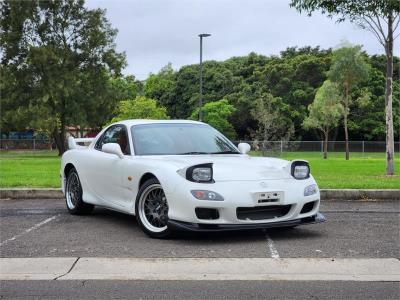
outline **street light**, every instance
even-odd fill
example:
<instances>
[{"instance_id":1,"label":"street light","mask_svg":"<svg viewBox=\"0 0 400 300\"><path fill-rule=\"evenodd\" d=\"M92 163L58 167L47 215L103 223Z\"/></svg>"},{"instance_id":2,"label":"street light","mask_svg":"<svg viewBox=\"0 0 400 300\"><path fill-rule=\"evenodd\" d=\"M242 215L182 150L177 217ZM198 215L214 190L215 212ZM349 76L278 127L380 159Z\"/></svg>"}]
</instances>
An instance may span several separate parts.
<instances>
[{"instance_id":1,"label":"street light","mask_svg":"<svg viewBox=\"0 0 400 300\"><path fill-rule=\"evenodd\" d=\"M197 35L200 37L200 90L199 109L199 121L202 121L202 115L203 97L203 74L202 53L202 42L203 38L211 36L211 34L210 34L205 33Z\"/></svg>"}]
</instances>

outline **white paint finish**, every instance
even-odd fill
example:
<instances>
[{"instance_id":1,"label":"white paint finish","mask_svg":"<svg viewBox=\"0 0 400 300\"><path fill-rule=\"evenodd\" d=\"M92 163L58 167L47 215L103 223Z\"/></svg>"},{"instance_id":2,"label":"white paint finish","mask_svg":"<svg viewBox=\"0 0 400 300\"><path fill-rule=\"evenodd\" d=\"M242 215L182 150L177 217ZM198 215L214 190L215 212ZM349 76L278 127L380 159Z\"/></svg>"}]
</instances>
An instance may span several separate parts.
<instances>
[{"instance_id":1,"label":"white paint finish","mask_svg":"<svg viewBox=\"0 0 400 300\"><path fill-rule=\"evenodd\" d=\"M81 258L70 273L62 277L62 279L77 280L155 280L328 280L373 281L400 281L400 261L394 258L380 259L366 259L288 258L283 259L265 258L162 258L155 259L151 258L145 259L141 258Z\"/></svg>"},{"instance_id":2,"label":"white paint finish","mask_svg":"<svg viewBox=\"0 0 400 300\"><path fill-rule=\"evenodd\" d=\"M57 215L56 215L42 221L38 223L31 227L27 229L23 232L12 237L1 242L0 245L1 246L5 245L6 244L11 241L15 240L19 237L24 235L32 231L37 229L42 226L56 219Z\"/></svg>"},{"instance_id":3,"label":"white paint finish","mask_svg":"<svg viewBox=\"0 0 400 300\"><path fill-rule=\"evenodd\" d=\"M135 201L139 188L139 182L145 173L151 173L157 177L167 197L169 209L168 215L170 219L192 223L213 224L248 224L269 223L292 220L312 216L318 212L320 196L319 192L311 196L304 197L304 188L309 185L316 184L313 177L303 180L296 180L291 176L290 171L291 162L282 159L262 157L251 157L247 155L235 154L220 155L216 154L194 155L145 155L141 156L125 155L123 159L119 159L116 155L107 153L94 149L94 145L108 127L99 134L87 148L72 149L64 153L62 158L61 171L62 181L66 180L64 172L66 164L70 163L74 165L79 175L83 191L83 201L113 209L130 214L134 214ZM237 219L236 207L251 207L276 204L292 205L292 209L286 215L276 218L250 220ZM210 184L191 182L185 178L185 170L190 166L212 162L214 183ZM176 120L126 120L109 125L121 124L127 127L130 141L132 147L131 127L139 124L164 123L178 123L204 126L205 124L194 121ZM224 197L225 201L205 201L201 203L190 194L190 190L205 189L215 191ZM215 220L198 219L195 213L195 208L201 205L219 210L220 217ZM254 196L262 192L280 192L283 196L278 203L258 203ZM308 201L318 201L313 210L304 214L300 214L302 206ZM133 147L130 152L135 153Z\"/></svg>"},{"instance_id":4,"label":"white paint finish","mask_svg":"<svg viewBox=\"0 0 400 300\"><path fill-rule=\"evenodd\" d=\"M276 248L274 243L270 236L267 233L266 235L268 248L270 253L271 257L276 259L280 258L278 251Z\"/></svg>"},{"instance_id":5,"label":"white paint finish","mask_svg":"<svg viewBox=\"0 0 400 300\"><path fill-rule=\"evenodd\" d=\"M0 280L52 280L67 273L77 258L72 257L52 258L49 257L45 258L0 258Z\"/></svg>"}]
</instances>

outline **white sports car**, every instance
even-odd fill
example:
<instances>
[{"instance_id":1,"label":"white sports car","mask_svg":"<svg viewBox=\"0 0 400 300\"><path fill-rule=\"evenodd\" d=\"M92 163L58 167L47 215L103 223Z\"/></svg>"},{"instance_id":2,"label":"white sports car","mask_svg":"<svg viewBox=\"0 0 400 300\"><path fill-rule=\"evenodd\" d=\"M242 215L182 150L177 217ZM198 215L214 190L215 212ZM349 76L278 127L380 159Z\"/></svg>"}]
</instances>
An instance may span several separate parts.
<instances>
[{"instance_id":1,"label":"white sports car","mask_svg":"<svg viewBox=\"0 0 400 300\"><path fill-rule=\"evenodd\" d=\"M68 141L70 150L63 154L60 174L67 207L71 214L81 214L90 213L96 205L135 215L138 223L145 233L152 237L164 238L174 230L179 229L195 231L216 231L276 227L293 227L304 224L321 222L326 219L319 212L320 194L307 162L302 160L288 161L280 159L247 156L251 146L243 142L237 147L219 132L210 126L201 122L181 120L128 120L115 123L105 128L93 139L75 139L70 137ZM81 142L91 142L88 147L77 145Z\"/></svg>"}]
</instances>

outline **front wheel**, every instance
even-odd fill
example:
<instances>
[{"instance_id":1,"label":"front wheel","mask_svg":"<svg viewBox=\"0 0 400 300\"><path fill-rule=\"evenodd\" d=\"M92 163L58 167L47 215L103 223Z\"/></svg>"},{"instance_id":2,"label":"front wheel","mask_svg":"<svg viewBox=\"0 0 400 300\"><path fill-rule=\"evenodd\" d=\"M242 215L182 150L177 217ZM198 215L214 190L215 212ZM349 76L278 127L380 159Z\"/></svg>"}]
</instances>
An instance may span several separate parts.
<instances>
[{"instance_id":1,"label":"front wheel","mask_svg":"<svg viewBox=\"0 0 400 300\"><path fill-rule=\"evenodd\" d=\"M79 177L77 172L75 168L73 168L69 171L66 182L65 195L67 208L70 214L77 215L87 214L91 213L94 208L94 206L90 204L84 203L82 199L82 189Z\"/></svg>"},{"instance_id":2,"label":"front wheel","mask_svg":"<svg viewBox=\"0 0 400 300\"><path fill-rule=\"evenodd\" d=\"M153 178L146 181L141 187L138 193L135 206L135 211L138 224L145 233L151 237L156 238L167 238L171 233L167 225L168 219L168 203L162 187L156 178Z\"/></svg>"}]
</instances>

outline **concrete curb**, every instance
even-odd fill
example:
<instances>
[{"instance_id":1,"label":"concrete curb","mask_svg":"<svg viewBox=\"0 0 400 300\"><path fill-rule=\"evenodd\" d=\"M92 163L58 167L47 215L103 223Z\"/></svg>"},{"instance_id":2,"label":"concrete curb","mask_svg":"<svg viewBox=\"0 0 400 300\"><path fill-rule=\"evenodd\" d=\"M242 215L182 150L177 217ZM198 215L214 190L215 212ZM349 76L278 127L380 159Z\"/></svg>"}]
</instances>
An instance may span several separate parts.
<instances>
[{"instance_id":1,"label":"concrete curb","mask_svg":"<svg viewBox=\"0 0 400 300\"><path fill-rule=\"evenodd\" d=\"M321 200L366 200L370 199L379 200L400 200L400 189L326 189L320 191L321 196Z\"/></svg>"},{"instance_id":2,"label":"concrete curb","mask_svg":"<svg viewBox=\"0 0 400 300\"><path fill-rule=\"evenodd\" d=\"M321 196L321 200L366 200L370 199L379 200L400 200L400 189L322 189L320 192ZM0 188L0 199L57 199L64 198L61 189L55 188Z\"/></svg>"},{"instance_id":3,"label":"concrete curb","mask_svg":"<svg viewBox=\"0 0 400 300\"><path fill-rule=\"evenodd\" d=\"M63 198L63 193L62 195L61 189L57 188L0 188L0 199L58 199Z\"/></svg>"},{"instance_id":4,"label":"concrete curb","mask_svg":"<svg viewBox=\"0 0 400 300\"><path fill-rule=\"evenodd\" d=\"M271 258L136 258L94 257L53 257L31 258L0 258L0 280L180 280L258 280L313 281L383 281L400 282L400 261L395 258L356 258L283 258L279 259Z\"/></svg>"}]
</instances>

